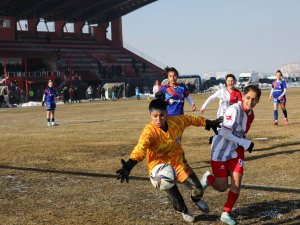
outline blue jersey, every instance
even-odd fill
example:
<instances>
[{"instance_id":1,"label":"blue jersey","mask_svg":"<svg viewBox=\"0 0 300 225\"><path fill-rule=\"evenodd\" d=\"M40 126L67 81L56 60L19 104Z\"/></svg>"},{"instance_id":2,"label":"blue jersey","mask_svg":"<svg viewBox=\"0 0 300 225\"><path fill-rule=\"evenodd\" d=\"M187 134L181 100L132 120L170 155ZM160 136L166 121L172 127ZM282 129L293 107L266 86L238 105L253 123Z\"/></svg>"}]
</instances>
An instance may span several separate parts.
<instances>
[{"instance_id":1,"label":"blue jersey","mask_svg":"<svg viewBox=\"0 0 300 225\"><path fill-rule=\"evenodd\" d=\"M284 80L278 81L277 80L272 83L273 93L273 98L276 99L285 91L283 90L287 88L286 86L286 82Z\"/></svg>"},{"instance_id":2,"label":"blue jersey","mask_svg":"<svg viewBox=\"0 0 300 225\"><path fill-rule=\"evenodd\" d=\"M44 92L44 96L43 100L45 101L47 110L55 110L56 108L55 98L56 96L56 90L52 89L54 88L47 87Z\"/></svg>"},{"instance_id":3,"label":"blue jersey","mask_svg":"<svg viewBox=\"0 0 300 225\"><path fill-rule=\"evenodd\" d=\"M54 88L47 87L44 92L45 100L46 103L53 103L55 102L56 90L52 89Z\"/></svg>"},{"instance_id":4,"label":"blue jersey","mask_svg":"<svg viewBox=\"0 0 300 225\"><path fill-rule=\"evenodd\" d=\"M172 87L169 85L164 85L160 87L160 91L164 94L165 99L168 103L167 109L168 113L169 116L180 115L184 114L184 99L189 96L189 92L185 84L180 83L177 87Z\"/></svg>"}]
</instances>

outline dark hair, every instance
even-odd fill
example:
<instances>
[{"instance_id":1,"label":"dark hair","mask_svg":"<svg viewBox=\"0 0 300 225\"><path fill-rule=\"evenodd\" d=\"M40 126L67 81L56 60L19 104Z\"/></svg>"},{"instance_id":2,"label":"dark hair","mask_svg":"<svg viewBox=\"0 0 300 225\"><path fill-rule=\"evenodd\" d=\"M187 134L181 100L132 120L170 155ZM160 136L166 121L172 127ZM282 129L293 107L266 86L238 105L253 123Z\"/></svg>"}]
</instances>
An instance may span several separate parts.
<instances>
[{"instance_id":1,"label":"dark hair","mask_svg":"<svg viewBox=\"0 0 300 225\"><path fill-rule=\"evenodd\" d=\"M244 96L245 95L251 90L253 91L257 94L258 102L259 100L261 95L261 91L259 87L254 85L250 85L246 87L245 88L243 92Z\"/></svg>"},{"instance_id":2,"label":"dark hair","mask_svg":"<svg viewBox=\"0 0 300 225\"><path fill-rule=\"evenodd\" d=\"M281 71L282 70L277 70L275 74L278 73L282 74L281 75L282 77L283 75Z\"/></svg>"},{"instance_id":3,"label":"dark hair","mask_svg":"<svg viewBox=\"0 0 300 225\"><path fill-rule=\"evenodd\" d=\"M229 77L233 78L234 82L236 82L236 77L232 74L227 74L225 77L226 82ZM227 86L227 85L225 81L225 86Z\"/></svg>"},{"instance_id":4,"label":"dark hair","mask_svg":"<svg viewBox=\"0 0 300 225\"><path fill-rule=\"evenodd\" d=\"M226 80L230 77L234 79L234 81L236 81L236 77L232 74L228 74L225 76L225 80Z\"/></svg>"},{"instance_id":5,"label":"dark hair","mask_svg":"<svg viewBox=\"0 0 300 225\"><path fill-rule=\"evenodd\" d=\"M166 67L164 70L165 75L166 79L168 77L168 73L170 72L174 72L177 77L179 76L178 70L176 68L172 67Z\"/></svg>"},{"instance_id":6,"label":"dark hair","mask_svg":"<svg viewBox=\"0 0 300 225\"><path fill-rule=\"evenodd\" d=\"M165 100L160 99L156 98L158 99L154 99L150 102L149 106L149 110L150 112L154 110L168 111L167 110L167 102L163 101Z\"/></svg>"}]
</instances>

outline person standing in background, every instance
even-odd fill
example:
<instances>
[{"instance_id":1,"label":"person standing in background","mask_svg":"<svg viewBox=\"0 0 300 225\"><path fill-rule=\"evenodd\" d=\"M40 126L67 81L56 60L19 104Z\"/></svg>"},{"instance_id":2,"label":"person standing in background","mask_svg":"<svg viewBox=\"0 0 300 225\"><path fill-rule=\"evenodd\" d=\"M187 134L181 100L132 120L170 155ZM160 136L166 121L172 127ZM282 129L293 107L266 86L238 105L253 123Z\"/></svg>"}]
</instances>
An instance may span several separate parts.
<instances>
[{"instance_id":1,"label":"person standing in background","mask_svg":"<svg viewBox=\"0 0 300 225\"><path fill-rule=\"evenodd\" d=\"M275 76L276 76L276 80L272 83L272 87L269 99L270 99L270 102L273 98L274 108L274 120L273 125L278 126L278 105L280 104L284 117L284 122L287 126L288 124L288 119L286 107L286 92L287 88L286 83L283 79L283 75L281 71L282 70L277 70Z\"/></svg>"}]
</instances>

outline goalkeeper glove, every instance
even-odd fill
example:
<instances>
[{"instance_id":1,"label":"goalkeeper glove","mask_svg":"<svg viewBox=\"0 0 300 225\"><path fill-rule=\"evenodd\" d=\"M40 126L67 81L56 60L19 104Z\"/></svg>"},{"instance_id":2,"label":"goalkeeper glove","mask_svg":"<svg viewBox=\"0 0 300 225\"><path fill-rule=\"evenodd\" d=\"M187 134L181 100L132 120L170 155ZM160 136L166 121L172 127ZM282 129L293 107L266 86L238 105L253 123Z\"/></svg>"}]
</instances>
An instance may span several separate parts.
<instances>
[{"instance_id":1,"label":"goalkeeper glove","mask_svg":"<svg viewBox=\"0 0 300 225\"><path fill-rule=\"evenodd\" d=\"M254 146L254 143L252 141L251 143L247 150L249 153L253 153L252 152Z\"/></svg>"},{"instance_id":2,"label":"goalkeeper glove","mask_svg":"<svg viewBox=\"0 0 300 225\"><path fill-rule=\"evenodd\" d=\"M42 101L42 107L44 107L45 103L46 102Z\"/></svg>"},{"instance_id":3,"label":"goalkeeper glove","mask_svg":"<svg viewBox=\"0 0 300 225\"><path fill-rule=\"evenodd\" d=\"M210 120L206 119L206 124L205 129L207 130L214 129L212 130L216 133L214 134L218 134L217 128L219 128L222 126L220 125L223 121L223 117L220 117L215 120Z\"/></svg>"},{"instance_id":4,"label":"goalkeeper glove","mask_svg":"<svg viewBox=\"0 0 300 225\"><path fill-rule=\"evenodd\" d=\"M129 176L130 172L132 169L137 163L137 161L135 160L129 159L126 163L125 160L121 159L122 167L122 168L116 171L117 176L117 180L121 179L120 180L122 184L123 183L125 179L128 184L129 181Z\"/></svg>"}]
</instances>

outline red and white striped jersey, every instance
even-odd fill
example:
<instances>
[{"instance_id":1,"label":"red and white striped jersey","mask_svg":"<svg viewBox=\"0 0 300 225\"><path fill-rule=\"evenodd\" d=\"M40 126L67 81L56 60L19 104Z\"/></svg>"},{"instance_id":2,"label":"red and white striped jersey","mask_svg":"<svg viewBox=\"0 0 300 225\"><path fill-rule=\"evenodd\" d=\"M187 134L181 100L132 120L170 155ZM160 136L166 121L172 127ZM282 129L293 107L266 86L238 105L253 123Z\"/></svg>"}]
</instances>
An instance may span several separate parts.
<instances>
[{"instance_id":1,"label":"red and white striped jersey","mask_svg":"<svg viewBox=\"0 0 300 225\"><path fill-rule=\"evenodd\" d=\"M245 134L249 131L250 126L254 119L254 115L253 111L247 112L243 109L242 103L239 102L232 105L227 109L224 115L223 124L221 128L219 129L218 134L214 136L212 144L212 152L211 159L214 161L226 161L237 157L236 149L240 146L245 147L243 148L248 149L252 141L245 139Z\"/></svg>"},{"instance_id":2,"label":"red and white striped jersey","mask_svg":"<svg viewBox=\"0 0 300 225\"><path fill-rule=\"evenodd\" d=\"M235 89L230 93L227 88L227 87L220 89L210 96L208 98L205 102L202 107L202 109L206 109L206 108L208 105L209 104L218 98L220 99L219 103L219 107L217 113L217 118L220 118L218 117L223 116L227 108L231 105L240 101L241 103L242 99L242 96L239 90Z\"/></svg>"}]
</instances>

